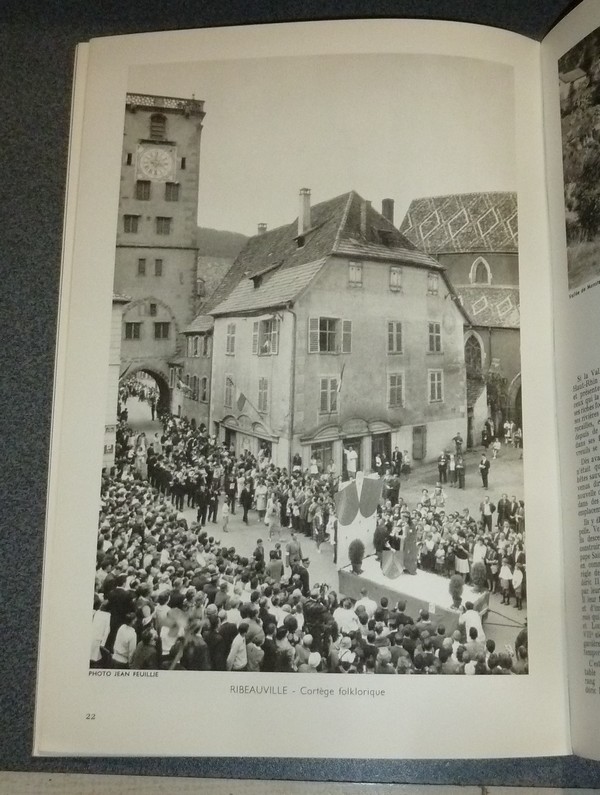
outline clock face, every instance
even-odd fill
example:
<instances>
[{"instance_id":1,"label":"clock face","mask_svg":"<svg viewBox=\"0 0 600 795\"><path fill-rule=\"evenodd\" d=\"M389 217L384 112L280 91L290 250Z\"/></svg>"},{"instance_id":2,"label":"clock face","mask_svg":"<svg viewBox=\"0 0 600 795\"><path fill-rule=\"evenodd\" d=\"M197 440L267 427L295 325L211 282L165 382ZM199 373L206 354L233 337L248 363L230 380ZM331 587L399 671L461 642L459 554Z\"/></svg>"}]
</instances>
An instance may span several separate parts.
<instances>
[{"instance_id":1,"label":"clock face","mask_svg":"<svg viewBox=\"0 0 600 795\"><path fill-rule=\"evenodd\" d=\"M152 180L163 181L174 178L173 170L174 162L172 154L167 149L156 147L145 148L140 151L138 157L138 170L141 175Z\"/></svg>"}]
</instances>

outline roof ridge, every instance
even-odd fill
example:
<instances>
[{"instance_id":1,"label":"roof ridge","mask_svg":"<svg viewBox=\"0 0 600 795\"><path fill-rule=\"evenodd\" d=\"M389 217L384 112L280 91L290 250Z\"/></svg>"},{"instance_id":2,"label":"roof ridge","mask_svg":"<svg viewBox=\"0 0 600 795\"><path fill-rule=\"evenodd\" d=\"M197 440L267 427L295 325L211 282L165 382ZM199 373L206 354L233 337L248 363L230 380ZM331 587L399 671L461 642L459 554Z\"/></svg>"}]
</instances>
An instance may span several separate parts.
<instances>
[{"instance_id":1,"label":"roof ridge","mask_svg":"<svg viewBox=\"0 0 600 795\"><path fill-rule=\"evenodd\" d=\"M337 230L332 249L332 253L336 251L338 247L341 236L342 231L345 227L348 218L350 206L355 195L358 196L353 189L348 194L348 198L345 206L343 215Z\"/></svg>"}]
</instances>

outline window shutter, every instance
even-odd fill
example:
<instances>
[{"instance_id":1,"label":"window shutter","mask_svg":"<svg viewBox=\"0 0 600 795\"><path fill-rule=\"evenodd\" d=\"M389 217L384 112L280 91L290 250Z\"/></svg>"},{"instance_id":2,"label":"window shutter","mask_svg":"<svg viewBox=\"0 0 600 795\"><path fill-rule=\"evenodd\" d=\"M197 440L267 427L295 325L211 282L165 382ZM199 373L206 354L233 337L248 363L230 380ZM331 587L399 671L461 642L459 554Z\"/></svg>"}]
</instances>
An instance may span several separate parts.
<instances>
[{"instance_id":1,"label":"window shutter","mask_svg":"<svg viewBox=\"0 0 600 795\"><path fill-rule=\"evenodd\" d=\"M330 392L329 411L333 412L337 411L338 387L338 382L337 378L330 378Z\"/></svg>"},{"instance_id":2,"label":"window shutter","mask_svg":"<svg viewBox=\"0 0 600 795\"><path fill-rule=\"evenodd\" d=\"M272 323L271 344L271 353L274 355L278 354L279 328L279 320L274 319Z\"/></svg>"},{"instance_id":3,"label":"window shutter","mask_svg":"<svg viewBox=\"0 0 600 795\"><path fill-rule=\"evenodd\" d=\"M387 325L388 331L388 353L394 353L394 323L389 321Z\"/></svg>"},{"instance_id":4,"label":"window shutter","mask_svg":"<svg viewBox=\"0 0 600 795\"><path fill-rule=\"evenodd\" d=\"M258 354L258 346L259 326L259 322L255 321L253 324L252 354Z\"/></svg>"},{"instance_id":5,"label":"window shutter","mask_svg":"<svg viewBox=\"0 0 600 795\"><path fill-rule=\"evenodd\" d=\"M328 378L320 378L320 411L323 413L328 411Z\"/></svg>"},{"instance_id":6,"label":"window shutter","mask_svg":"<svg viewBox=\"0 0 600 795\"><path fill-rule=\"evenodd\" d=\"M309 318L309 331L308 348L308 352L311 353L319 352L319 318L314 318Z\"/></svg>"},{"instance_id":7,"label":"window shutter","mask_svg":"<svg viewBox=\"0 0 600 795\"><path fill-rule=\"evenodd\" d=\"M347 320L342 320L342 353L351 353L352 322L353 321Z\"/></svg>"}]
</instances>

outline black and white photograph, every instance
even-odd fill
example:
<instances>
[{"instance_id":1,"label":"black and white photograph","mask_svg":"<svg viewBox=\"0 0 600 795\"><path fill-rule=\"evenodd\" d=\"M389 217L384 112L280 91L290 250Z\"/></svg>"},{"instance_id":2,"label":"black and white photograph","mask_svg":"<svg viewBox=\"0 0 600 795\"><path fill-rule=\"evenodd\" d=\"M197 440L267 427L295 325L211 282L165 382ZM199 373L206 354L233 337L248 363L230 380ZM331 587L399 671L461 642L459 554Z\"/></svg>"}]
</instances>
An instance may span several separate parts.
<instances>
[{"instance_id":1,"label":"black and white photograph","mask_svg":"<svg viewBox=\"0 0 600 795\"><path fill-rule=\"evenodd\" d=\"M575 291L600 284L600 32L597 28L559 59L559 88L562 138L568 273L568 291Z\"/></svg>"},{"instance_id":2,"label":"black and white photograph","mask_svg":"<svg viewBox=\"0 0 600 795\"><path fill-rule=\"evenodd\" d=\"M110 670L277 673L514 675L528 673L526 534L523 464L528 435L522 420L518 225L513 69L503 64L434 55L357 55L251 59L135 67L130 72L125 106L115 251L108 385L98 524L89 674ZM587 46L567 58L563 122L580 137L569 140L570 287L580 283L587 266L573 264L571 253L595 245L600 215L588 215L587 158L600 158L594 131L597 51Z\"/></svg>"}]
</instances>

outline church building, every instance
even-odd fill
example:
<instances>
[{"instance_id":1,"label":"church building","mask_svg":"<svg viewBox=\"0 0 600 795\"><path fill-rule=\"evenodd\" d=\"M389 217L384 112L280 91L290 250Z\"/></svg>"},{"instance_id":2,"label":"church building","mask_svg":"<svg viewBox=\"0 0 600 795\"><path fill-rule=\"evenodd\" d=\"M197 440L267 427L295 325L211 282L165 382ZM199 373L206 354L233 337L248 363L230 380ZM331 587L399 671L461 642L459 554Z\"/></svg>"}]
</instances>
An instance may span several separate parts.
<instances>
[{"instance_id":1,"label":"church building","mask_svg":"<svg viewBox=\"0 0 600 795\"><path fill-rule=\"evenodd\" d=\"M508 419L521 426L520 300L519 291L518 221L516 192L490 192L422 198L413 200L399 230L421 250L436 258L444 267L472 323L464 328L464 343L467 378L468 446L479 445L485 420L490 417L501 435L504 421Z\"/></svg>"}]
</instances>

